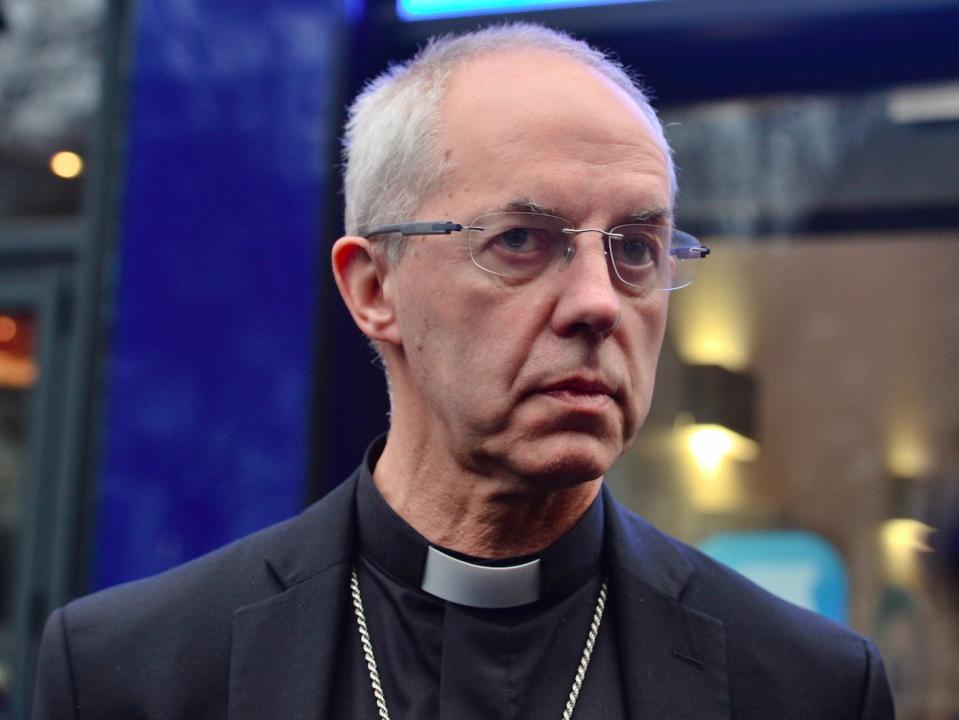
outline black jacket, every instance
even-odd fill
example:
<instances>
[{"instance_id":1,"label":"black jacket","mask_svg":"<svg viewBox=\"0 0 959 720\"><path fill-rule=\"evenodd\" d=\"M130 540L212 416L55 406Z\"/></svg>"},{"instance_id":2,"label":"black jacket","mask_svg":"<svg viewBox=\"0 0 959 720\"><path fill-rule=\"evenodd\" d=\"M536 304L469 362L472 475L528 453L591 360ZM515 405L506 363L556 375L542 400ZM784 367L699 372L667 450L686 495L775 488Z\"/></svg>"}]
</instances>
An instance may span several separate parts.
<instances>
[{"instance_id":1,"label":"black jacket","mask_svg":"<svg viewBox=\"0 0 959 720\"><path fill-rule=\"evenodd\" d=\"M228 718L232 720L315 720L325 717L332 692L338 643L351 615L348 582L354 539L356 475L300 515L156 577L113 588L70 603L50 616L43 637L33 718L103 720ZM782 601L694 549L664 535L614 501L605 489L610 606L626 639L619 646L626 700L632 720L841 720L893 718L893 708L881 660L872 643L819 616Z\"/></svg>"}]
</instances>

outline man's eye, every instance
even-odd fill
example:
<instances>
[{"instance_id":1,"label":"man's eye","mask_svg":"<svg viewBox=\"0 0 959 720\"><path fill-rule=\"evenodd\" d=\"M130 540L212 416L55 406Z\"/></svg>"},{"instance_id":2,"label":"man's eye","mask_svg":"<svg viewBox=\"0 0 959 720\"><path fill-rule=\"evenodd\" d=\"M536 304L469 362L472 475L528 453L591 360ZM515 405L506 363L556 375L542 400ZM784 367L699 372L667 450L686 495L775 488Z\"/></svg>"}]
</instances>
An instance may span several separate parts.
<instances>
[{"instance_id":1,"label":"man's eye","mask_svg":"<svg viewBox=\"0 0 959 720\"><path fill-rule=\"evenodd\" d=\"M619 260L632 266L638 266L647 264L654 261L654 254L647 240L637 237L625 237L620 246Z\"/></svg>"},{"instance_id":2,"label":"man's eye","mask_svg":"<svg viewBox=\"0 0 959 720\"><path fill-rule=\"evenodd\" d=\"M512 228L500 234L494 239L493 244L499 245L504 249L516 253L530 253L544 248L544 242L543 234L527 228Z\"/></svg>"}]
</instances>

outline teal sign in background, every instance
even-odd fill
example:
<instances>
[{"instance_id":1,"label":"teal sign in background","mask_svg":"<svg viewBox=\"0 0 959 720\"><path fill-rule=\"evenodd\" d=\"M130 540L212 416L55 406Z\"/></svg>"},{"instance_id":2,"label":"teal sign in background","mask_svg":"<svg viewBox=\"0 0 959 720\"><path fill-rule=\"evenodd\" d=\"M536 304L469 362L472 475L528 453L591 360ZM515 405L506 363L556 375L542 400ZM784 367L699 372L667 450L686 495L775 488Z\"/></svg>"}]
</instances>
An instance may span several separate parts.
<instances>
[{"instance_id":1,"label":"teal sign in background","mask_svg":"<svg viewBox=\"0 0 959 720\"><path fill-rule=\"evenodd\" d=\"M789 530L722 533L707 539L699 545L705 553L736 570L765 589L793 603L819 613L841 623L847 623L848 601L848 581L845 567L840 556L828 542L813 533Z\"/></svg>"}]
</instances>

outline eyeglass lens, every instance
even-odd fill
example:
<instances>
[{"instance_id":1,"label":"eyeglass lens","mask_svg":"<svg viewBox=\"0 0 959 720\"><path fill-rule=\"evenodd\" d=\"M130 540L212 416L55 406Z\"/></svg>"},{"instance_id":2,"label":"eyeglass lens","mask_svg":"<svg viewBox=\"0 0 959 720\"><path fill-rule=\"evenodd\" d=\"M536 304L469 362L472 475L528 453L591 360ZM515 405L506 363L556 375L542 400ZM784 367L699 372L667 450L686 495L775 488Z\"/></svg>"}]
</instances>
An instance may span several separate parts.
<instances>
[{"instance_id":1,"label":"eyeglass lens","mask_svg":"<svg viewBox=\"0 0 959 720\"><path fill-rule=\"evenodd\" d=\"M574 228L568 220L546 214L517 212L489 214L475 219L469 232L470 253L475 264L493 274L519 279L528 279L538 276L551 266L571 259L577 233L564 232ZM697 262L680 250L680 246L697 242L693 237L679 233L673 234L670 227L659 225L629 224L612 228L604 238L613 271L628 291L639 292L655 289L675 289L690 284Z\"/></svg>"}]
</instances>

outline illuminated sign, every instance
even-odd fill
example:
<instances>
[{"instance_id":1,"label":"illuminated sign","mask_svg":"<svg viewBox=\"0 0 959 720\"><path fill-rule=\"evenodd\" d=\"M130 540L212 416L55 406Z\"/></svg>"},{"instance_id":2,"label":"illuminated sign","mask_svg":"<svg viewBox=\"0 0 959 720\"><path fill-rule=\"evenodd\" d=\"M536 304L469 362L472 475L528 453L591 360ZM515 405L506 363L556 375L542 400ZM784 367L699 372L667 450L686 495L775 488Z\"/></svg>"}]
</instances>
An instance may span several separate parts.
<instances>
[{"instance_id":1,"label":"illuminated sign","mask_svg":"<svg viewBox=\"0 0 959 720\"><path fill-rule=\"evenodd\" d=\"M397 16L404 21L413 21L487 14L524 12L564 8L617 4L623 4L628 0L397 0ZM648 2L653 0L640 0Z\"/></svg>"}]
</instances>

